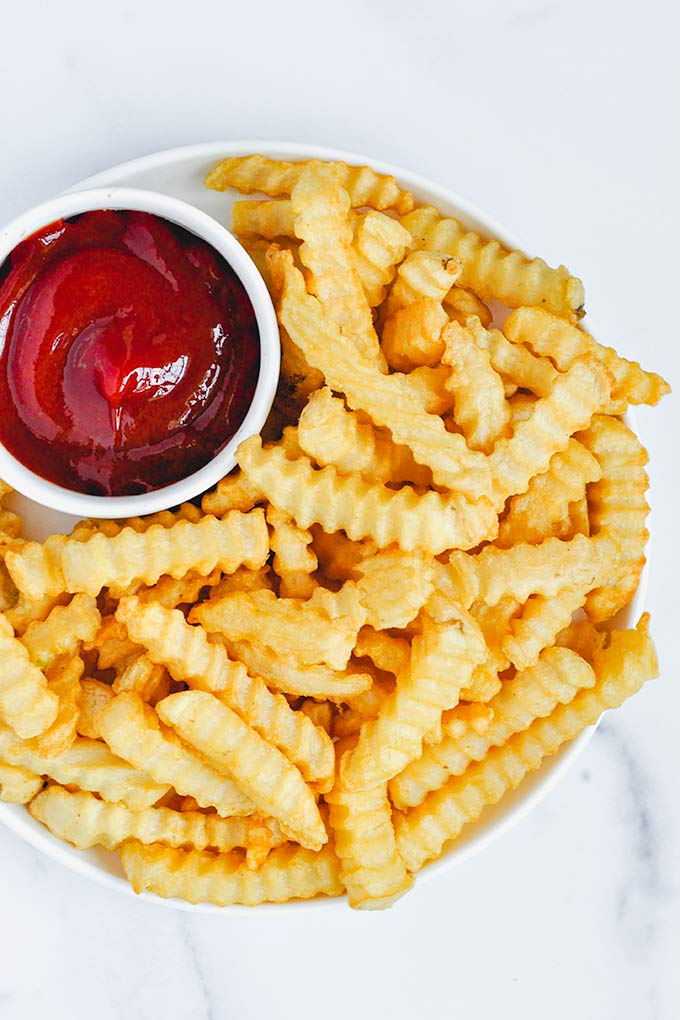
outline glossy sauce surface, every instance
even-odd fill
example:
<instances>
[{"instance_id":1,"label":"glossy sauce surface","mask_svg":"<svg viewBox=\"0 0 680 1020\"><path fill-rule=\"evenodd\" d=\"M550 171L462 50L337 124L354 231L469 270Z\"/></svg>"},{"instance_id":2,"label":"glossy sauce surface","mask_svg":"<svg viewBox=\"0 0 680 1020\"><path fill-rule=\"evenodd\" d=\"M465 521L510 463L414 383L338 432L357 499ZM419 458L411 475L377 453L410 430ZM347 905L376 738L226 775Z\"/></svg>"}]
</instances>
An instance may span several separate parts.
<instances>
[{"instance_id":1,"label":"glossy sauce surface","mask_svg":"<svg viewBox=\"0 0 680 1020\"><path fill-rule=\"evenodd\" d=\"M0 268L0 440L15 457L39 475L72 490L98 495L131 495L156 489L184 478L206 464L232 438L248 411L258 379L260 351L256 317L245 289L229 265L210 245L174 224L147 213L107 210L84 213L67 221L57 221L19 244Z\"/></svg>"}]
</instances>

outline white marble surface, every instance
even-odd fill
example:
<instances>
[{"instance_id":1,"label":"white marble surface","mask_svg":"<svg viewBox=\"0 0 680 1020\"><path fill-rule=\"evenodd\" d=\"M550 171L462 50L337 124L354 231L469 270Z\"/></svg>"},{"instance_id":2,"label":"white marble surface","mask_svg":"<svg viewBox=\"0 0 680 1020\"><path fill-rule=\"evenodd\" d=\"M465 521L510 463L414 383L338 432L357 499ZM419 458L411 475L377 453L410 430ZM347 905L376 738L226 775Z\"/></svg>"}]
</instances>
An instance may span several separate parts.
<instances>
[{"instance_id":1,"label":"white marble surface","mask_svg":"<svg viewBox=\"0 0 680 1020\"><path fill-rule=\"evenodd\" d=\"M677 291L679 73L676 50L680 19L671 0L637 5L599 0L483 0L476 4L433 0L335 4L262 2L250 8L212 0L193 5L174 0L100 4L63 0L57 4L3 4L1 79L3 142L0 164L0 222L93 171L155 149L211 138L277 137L343 146L411 167L451 186L496 215L550 261L563 260L586 280L589 308L603 335L678 383L678 339L670 298ZM1 1020L194 1018L395 1017L437 1016L673 1020L680 1015L680 814L676 789L679 650L673 580L677 573L678 409L672 397L657 412L642 411L639 425L652 457L654 547L648 601L662 664L662 677L605 723L572 771L532 815L479 857L420 887L389 913L216 918L185 915L117 896L43 858L5 830L0 831L0 1014Z\"/></svg>"}]
</instances>

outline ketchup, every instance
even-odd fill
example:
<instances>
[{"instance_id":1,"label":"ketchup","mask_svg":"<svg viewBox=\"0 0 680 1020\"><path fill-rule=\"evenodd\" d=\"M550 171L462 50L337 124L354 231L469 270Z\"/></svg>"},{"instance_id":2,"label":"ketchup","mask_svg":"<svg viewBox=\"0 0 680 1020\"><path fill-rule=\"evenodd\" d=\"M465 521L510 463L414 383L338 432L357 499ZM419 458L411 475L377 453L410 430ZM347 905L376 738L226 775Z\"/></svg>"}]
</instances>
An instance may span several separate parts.
<instances>
[{"instance_id":1,"label":"ketchup","mask_svg":"<svg viewBox=\"0 0 680 1020\"><path fill-rule=\"evenodd\" d=\"M130 495L150 491L184 478L210 461L237 431L253 399L259 371L259 336L254 311L244 288L229 265L212 247L182 228L148 213L104 210L89 212L51 224L17 245L0 269L0 440L17 459L39 475L66 488L95 495Z\"/></svg>"}]
</instances>

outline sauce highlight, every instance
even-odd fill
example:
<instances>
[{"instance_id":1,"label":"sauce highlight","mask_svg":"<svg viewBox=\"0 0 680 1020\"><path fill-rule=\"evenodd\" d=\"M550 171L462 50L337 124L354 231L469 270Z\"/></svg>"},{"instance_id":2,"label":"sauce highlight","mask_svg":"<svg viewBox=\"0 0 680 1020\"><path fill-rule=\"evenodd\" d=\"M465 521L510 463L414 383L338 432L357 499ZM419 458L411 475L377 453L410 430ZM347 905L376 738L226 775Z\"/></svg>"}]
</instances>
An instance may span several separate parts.
<instances>
[{"instance_id":1,"label":"sauce highlight","mask_svg":"<svg viewBox=\"0 0 680 1020\"><path fill-rule=\"evenodd\" d=\"M70 489L95 495L132 495L163 487L198 470L226 445L244 419L256 389L260 359L259 335L254 311L244 287L230 266L211 246L184 229L146 212L101 210L55 222L18 244L0 268L0 440L17 459L42 477Z\"/></svg>"}]
</instances>

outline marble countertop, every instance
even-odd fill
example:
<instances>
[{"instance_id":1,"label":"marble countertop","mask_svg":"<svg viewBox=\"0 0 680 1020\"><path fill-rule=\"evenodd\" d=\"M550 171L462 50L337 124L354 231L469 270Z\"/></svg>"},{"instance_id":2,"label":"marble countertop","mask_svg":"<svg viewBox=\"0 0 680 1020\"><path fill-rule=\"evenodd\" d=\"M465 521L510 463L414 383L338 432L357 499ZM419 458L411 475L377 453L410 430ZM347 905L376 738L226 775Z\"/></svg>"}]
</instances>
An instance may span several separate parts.
<instances>
[{"instance_id":1,"label":"marble countertop","mask_svg":"<svg viewBox=\"0 0 680 1020\"><path fill-rule=\"evenodd\" d=\"M348 0L333 11L311 0L282 5L266 0L254 12L209 0L194 8L176 0L121 1L106 11L82 0L50 5L12 4L3 14L3 156L0 162L0 222L94 171L154 150L212 138L290 138L372 153L441 181L488 210L551 262L564 261L586 281L589 308L601 338L678 383L679 348L669 300L677 288L679 67L675 52L680 20L676 6L652 0L643 10L604 0L487 0L477 5L428 0L418 5ZM254 1018L437 1017L617 1020L675 1020L680 1014L680 801L673 786L678 772L677 538L677 399L669 398L655 411L640 411L638 424L651 455L653 542L648 601L663 676L605 722L571 771L533 813L482 854L419 886L391 911L375 915L320 911L229 917L194 916L120 896L64 870L0 827L0 1019L117 1020Z\"/></svg>"}]
</instances>

